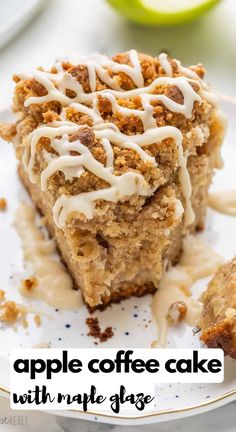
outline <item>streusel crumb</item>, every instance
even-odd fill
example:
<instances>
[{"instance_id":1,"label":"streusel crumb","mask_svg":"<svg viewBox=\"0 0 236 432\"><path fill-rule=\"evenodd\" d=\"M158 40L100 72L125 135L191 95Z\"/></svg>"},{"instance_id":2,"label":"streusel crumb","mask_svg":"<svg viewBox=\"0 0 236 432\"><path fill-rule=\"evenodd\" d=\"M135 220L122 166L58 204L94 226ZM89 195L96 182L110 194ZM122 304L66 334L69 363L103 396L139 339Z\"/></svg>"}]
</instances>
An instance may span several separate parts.
<instances>
[{"instance_id":1,"label":"streusel crumb","mask_svg":"<svg viewBox=\"0 0 236 432\"><path fill-rule=\"evenodd\" d=\"M0 302L4 299L5 295L5 291L4 291L0 289Z\"/></svg>"},{"instance_id":2,"label":"streusel crumb","mask_svg":"<svg viewBox=\"0 0 236 432\"><path fill-rule=\"evenodd\" d=\"M6 301L6 302L0 305L0 311L1 309L0 316L0 320L6 323L11 323L17 320L21 313L21 311L17 304L13 301Z\"/></svg>"},{"instance_id":3,"label":"streusel crumb","mask_svg":"<svg viewBox=\"0 0 236 432\"><path fill-rule=\"evenodd\" d=\"M37 286L38 282L37 278L34 276L32 276L28 278L23 280L22 281L23 288L28 291L31 291Z\"/></svg>"},{"instance_id":4,"label":"streusel crumb","mask_svg":"<svg viewBox=\"0 0 236 432\"><path fill-rule=\"evenodd\" d=\"M41 319L40 314L39 316L38 314L34 316L34 321L37 327L39 327L41 324Z\"/></svg>"},{"instance_id":5,"label":"streusel crumb","mask_svg":"<svg viewBox=\"0 0 236 432\"><path fill-rule=\"evenodd\" d=\"M99 339L100 342L104 342L114 336L113 330L111 326L106 327L104 331L102 331L100 325L99 321L97 317L89 317L86 319L86 323L89 328L89 331L87 335Z\"/></svg>"},{"instance_id":6,"label":"streusel crumb","mask_svg":"<svg viewBox=\"0 0 236 432\"><path fill-rule=\"evenodd\" d=\"M4 198L0 198L0 209L1 211L5 211L7 208L7 200Z\"/></svg>"},{"instance_id":7,"label":"streusel crumb","mask_svg":"<svg viewBox=\"0 0 236 432\"><path fill-rule=\"evenodd\" d=\"M172 304L169 309L167 314L167 318L168 322L172 325L176 324L179 322L183 321L187 313L187 306L185 302L181 301L177 301L173 303Z\"/></svg>"}]
</instances>

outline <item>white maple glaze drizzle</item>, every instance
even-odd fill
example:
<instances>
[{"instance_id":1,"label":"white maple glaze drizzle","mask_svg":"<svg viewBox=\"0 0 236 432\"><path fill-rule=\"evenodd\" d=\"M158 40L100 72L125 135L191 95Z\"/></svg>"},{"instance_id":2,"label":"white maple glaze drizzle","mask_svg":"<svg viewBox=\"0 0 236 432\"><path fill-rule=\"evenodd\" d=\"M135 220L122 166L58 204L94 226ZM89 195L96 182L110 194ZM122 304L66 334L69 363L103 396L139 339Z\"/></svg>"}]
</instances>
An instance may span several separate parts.
<instances>
[{"instance_id":1,"label":"white maple glaze drizzle","mask_svg":"<svg viewBox=\"0 0 236 432\"><path fill-rule=\"evenodd\" d=\"M222 263L224 262L223 258L213 251L210 246L198 237L189 234L183 241L183 251L180 262L177 266L170 268L164 275L161 281L157 292L153 297L152 309L153 315L157 325L158 335L158 345L163 347L167 344L168 328L167 314L170 306L175 302L184 301L187 307L187 312L185 320L188 325L194 327L198 320L201 309L200 302L192 297L191 286L198 280L214 274Z\"/></svg>"},{"instance_id":2,"label":"white maple glaze drizzle","mask_svg":"<svg viewBox=\"0 0 236 432\"><path fill-rule=\"evenodd\" d=\"M189 68L184 67L182 66L180 61L176 60L175 61L178 67L178 71L183 75L193 80L198 80L201 86L200 89L199 94L205 98L210 104L214 105L218 105L218 98L216 94L212 92L209 91L209 85L198 76L196 72Z\"/></svg>"},{"instance_id":3,"label":"white maple glaze drizzle","mask_svg":"<svg viewBox=\"0 0 236 432\"><path fill-rule=\"evenodd\" d=\"M209 195L208 202L209 206L220 213L232 216L236 216L236 190L233 190L229 191L225 191L210 193Z\"/></svg>"},{"instance_id":4,"label":"white maple glaze drizzle","mask_svg":"<svg viewBox=\"0 0 236 432\"><path fill-rule=\"evenodd\" d=\"M73 284L71 278L62 264L53 257L56 250L54 241L45 239L42 233L35 223L36 212L31 206L22 203L19 207L15 216L14 225L20 238L23 250L24 260L31 264L37 283L31 290L27 290L23 285L21 288L21 294L30 298L42 300L51 306L62 309L76 309L82 305L81 292L73 290Z\"/></svg>"},{"instance_id":5,"label":"white maple glaze drizzle","mask_svg":"<svg viewBox=\"0 0 236 432\"><path fill-rule=\"evenodd\" d=\"M168 57L166 53L162 53L159 55L159 59L161 67L163 68L165 72L168 77L172 77L173 76L173 72L171 64L168 59Z\"/></svg>"},{"instance_id":6,"label":"white maple glaze drizzle","mask_svg":"<svg viewBox=\"0 0 236 432\"><path fill-rule=\"evenodd\" d=\"M183 114L187 118L191 118L195 101L201 103L202 97L211 98L207 85L191 70L185 68L181 69L187 77L172 77L172 68L166 54L159 55L160 63L168 76L156 78L149 86L144 87L144 80L138 55L134 49L128 52L131 65L117 63L103 56L96 55L85 58L78 58L77 63L87 65L91 93L85 93L81 84L70 74L57 64L58 73L49 73L37 70L32 73L19 75L22 79L34 78L46 88L48 95L36 97L29 97L25 102L26 108L32 104L47 102L57 100L64 106L68 106L91 117L96 138L100 139L106 154L106 167L95 159L89 149L78 140L69 143L69 136L83 127L65 120L65 110L62 110L61 121L54 122L47 126L39 126L29 137L30 144L23 157L24 166L28 170L31 182L36 182L34 167L38 140L42 137L50 138L50 144L58 153L58 157L48 156L48 167L41 174L41 189L46 191L48 178L57 171L62 171L67 179L80 176L85 168L109 184L108 188L71 196L62 195L56 202L53 211L55 223L61 228L65 226L68 215L74 211L82 213L89 219L93 218L97 199L115 202L135 194L150 196L154 191L147 183L142 175L134 172L128 172L119 176L113 175L113 152L112 145L131 149L139 154L140 158L150 167L157 166L156 160L145 152L142 148L162 141L167 138L172 138L176 143L178 149L179 173L180 182L185 200L185 226L190 225L194 220L194 215L191 205L191 183L187 167L188 154L183 152L181 131L175 127L169 126L157 127L153 114L153 107L152 102L161 101L170 111ZM144 130L142 134L128 136L120 132L115 125L104 121L99 111L97 99L101 96L110 101L113 113L118 112L125 115L139 117L142 122ZM158 86L174 85L179 89L183 96L183 103L179 104L165 95L152 93ZM127 91L121 90L116 77L111 77L109 71L115 73L124 72L131 78L137 88ZM120 105L117 100L131 98L139 95L143 110L126 108ZM110 88L96 92L96 76ZM200 86L199 94L192 88L190 81L197 81ZM65 95L68 89L74 91L76 95L73 99ZM70 156L71 151L79 152L79 156Z\"/></svg>"}]
</instances>

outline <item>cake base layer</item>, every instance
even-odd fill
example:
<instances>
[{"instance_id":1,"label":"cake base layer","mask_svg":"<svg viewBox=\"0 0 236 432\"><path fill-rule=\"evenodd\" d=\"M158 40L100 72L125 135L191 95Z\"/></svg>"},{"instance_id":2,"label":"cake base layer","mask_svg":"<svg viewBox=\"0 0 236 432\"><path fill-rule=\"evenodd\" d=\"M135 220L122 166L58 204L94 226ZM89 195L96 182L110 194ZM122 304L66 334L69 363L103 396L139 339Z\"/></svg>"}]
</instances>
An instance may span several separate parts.
<instances>
[{"instance_id":1,"label":"cake base layer","mask_svg":"<svg viewBox=\"0 0 236 432\"><path fill-rule=\"evenodd\" d=\"M80 289L80 275L76 263L71 259L72 255L69 246L66 241L64 232L56 227L53 221L51 209L47 200L37 185L30 182L27 175L20 164L18 171L21 180L24 185L37 209L44 218L45 224L51 238L55 239L58 251L62 261L66 266L74 282L74 289ZM154 294L156 288L152 282L143 284L142 286L128 284L119 292L111 292L111 295L103 298L103 303L97 306L93 307L86 301L83 290L81 292L84 300L90 311L97 309L102 310L107 307L109 303L117 303L132 296L141 297L147 294ZM180 244L174 249L175 255L175 260L180 256L181 248Z\"/></svg>"}]
</instances>

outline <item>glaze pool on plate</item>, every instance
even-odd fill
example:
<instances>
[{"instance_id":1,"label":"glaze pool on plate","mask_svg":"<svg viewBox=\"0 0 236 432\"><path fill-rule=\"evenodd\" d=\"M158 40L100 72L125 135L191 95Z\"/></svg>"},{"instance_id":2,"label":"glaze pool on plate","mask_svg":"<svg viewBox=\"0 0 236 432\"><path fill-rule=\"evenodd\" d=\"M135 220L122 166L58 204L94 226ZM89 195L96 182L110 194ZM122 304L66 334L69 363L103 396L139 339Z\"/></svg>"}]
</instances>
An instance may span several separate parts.
<instances>
[{"instance_id":1,"label":"glaze pool on plate","mask_svg":"<svg viewBox=\"0 0 236 432\"><path fill-rule=\"evenodd\" d=\"M0 214L0 232L1 238L0 249L1 269L5 270L0 272L0 288L7 292L6 297L33 307L34 312L40 313L42 317L42 324L39 328L34 323L33 314L29 314L29 328L18 327L17 332L11 327L3 327L0 332L0 387L6 396L8 394L3 390L9 388L8 362L7 358L9 350L13 347L31 347L36 344L48 344L52 347L94 347L94 340L86 335L88 331L85 321L88 315L87 309L83 305L79 310L71 311L63 311L52 308L41 302L23 298L18 291L19 282L26 274L23 264L23 257L19 239L12 225L15 212L21 200L30 201L18 179L14 153L10 145L1 141L0 176L0 196L6 197L8 202L8 211ZM137 414L129 418L121 418L115 415L108 416L71 411L62 411L56 413L79 418L88 418L110 423L123 424L143 424L173 419L202 412L228 402L236 398L236 363L227 358L225 380L223 384L169 386L165 385L157 386L157 405L154 411L147 415ZM114 332L114 337L98 347L150 347L152 342L156 339L156 327L151 315L151 297L147 296L139 299L133 298L111 307L105 311L97 313L102 329L112 324ZM209 209L206 229L202 236L219 254L228 259L235 255L236 217L226 216ZM233 120L236 113L235 106L228 104L224 104L223 108L229 116L229 128L223 152L225 163L225 168L215 176L212 190L224 190L236 188L235 168L236 164L236 153L235 149L236 133L233 127ZM198 337L192 335L192 329L185 324L181 324L169 332L168 347L199 347ZM206 284L202 281L194 286L194 295L197 297ZM5 121L10 114L5 113Z\"/></svg>"}]
</instances>

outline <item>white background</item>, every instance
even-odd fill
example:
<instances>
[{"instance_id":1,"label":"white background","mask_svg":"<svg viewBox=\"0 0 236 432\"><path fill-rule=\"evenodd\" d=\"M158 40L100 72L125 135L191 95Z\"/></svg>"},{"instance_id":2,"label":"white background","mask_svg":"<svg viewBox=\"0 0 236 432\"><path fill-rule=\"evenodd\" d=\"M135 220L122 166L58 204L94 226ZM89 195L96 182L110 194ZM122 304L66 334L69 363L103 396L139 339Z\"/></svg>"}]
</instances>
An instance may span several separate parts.
<instances>
[{"instance_id":1,"label":"white background","mask_svg":"<svg viewBox=\"0 0 236 432\"><path fill-rule=\"evenodd\" d=\"M207 66L209 80L221 91L236 97L236 7L235 0L224 0L218 8L196 23L175 29L147 29L128 24L119 17L101 0L46 0L45 6L41 12L21 34L9 45L5 49L0 51L0 102L1 108L10 104L11 97L10 92L12 87L11 76L16 71L40 64L46 64L53 60L56 55L64 54L70 51L84 53L99 51L109 54L113 52L124 50L134 47L144 52L157 53L161 50L169 50L170 54L181 59L186 64L201 61ZM200 416L163 425L131 428L116 427L108 429L103 425L99 431L128 432L133 432L137 430L141 432L165 432L169 431L194 432L231 432L235 431L236 404L232 404L221 409ZM27 412L29 426L21 429L13 426L0 426L0 431L9 432L21 431L40 432L44 431L57 432L67 431L86 432L97 430L96 425L86 425L82 422L65 419L60 420L61 426L56 425L55 418L47 414ZM0 416L10 415L8 401L0 399Z\"/></svg>"}]
</instances>

